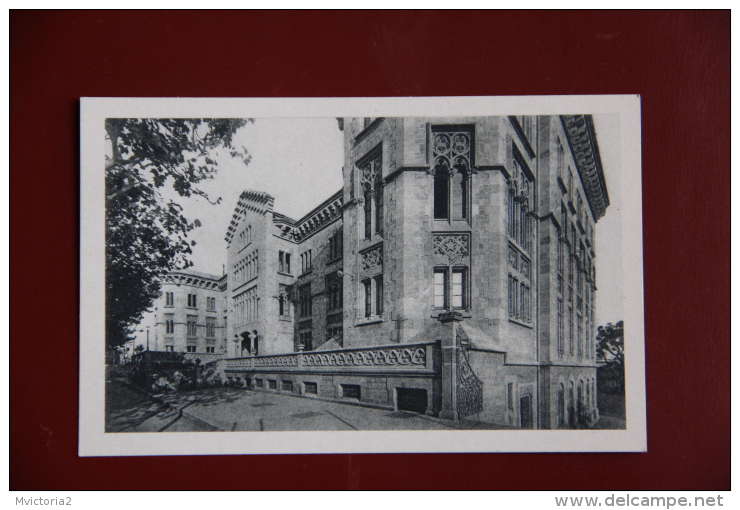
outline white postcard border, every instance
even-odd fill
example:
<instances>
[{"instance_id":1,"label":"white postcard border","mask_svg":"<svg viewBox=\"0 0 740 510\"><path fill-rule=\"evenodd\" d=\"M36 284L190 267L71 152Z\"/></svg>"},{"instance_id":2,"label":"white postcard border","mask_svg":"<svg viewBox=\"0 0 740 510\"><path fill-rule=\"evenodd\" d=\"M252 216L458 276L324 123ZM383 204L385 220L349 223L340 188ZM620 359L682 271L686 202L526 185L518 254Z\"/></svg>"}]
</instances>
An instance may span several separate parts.
<instances>
[{"instance_id":1,"label":"white postcard border","mask_svg":"<svg viewBox=\"0 0 740 510\"><path fill-rule=\"evenodd\" d=\"M642 226L640 101L637 95L612 95L608 96L528 96L506 97L248 99L226 98L85 98L81 99L80 318L80 399L79 456L87 456L330 453L463 452L564 452L647 451L644 337L643 282L642 267ZM624 296L627 430L586 430L386 431L135 433L106 433L104 429L105 387L104 294L105 290L104 155L103 122L108 117L167 117L227 118L383 116L477 116L519 114L619 114L621 134L620 146L623 214L622 228L623 238Z\"/></svg>"}]
</instances>

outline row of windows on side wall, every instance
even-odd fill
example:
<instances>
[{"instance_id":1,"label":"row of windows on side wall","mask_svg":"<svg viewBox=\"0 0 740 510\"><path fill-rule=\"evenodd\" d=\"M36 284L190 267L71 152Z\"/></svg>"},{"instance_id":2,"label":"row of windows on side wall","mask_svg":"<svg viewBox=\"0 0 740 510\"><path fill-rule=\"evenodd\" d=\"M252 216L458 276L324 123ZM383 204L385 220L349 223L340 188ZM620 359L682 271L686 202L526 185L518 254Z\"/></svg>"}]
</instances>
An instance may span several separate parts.
<instances>
[{"instance_id":1,"label":"row of windows on side wall","mask_svg":"<svg viewBox=\"0 0 740 510\"><path fill-rule=\"evenodd\" d=\"M197 294L187 294L187 308L197 308ZM174 307L174 292L165 292L165 307ZM216 311L216 297L207 297L207 311Z\"/></svg>"},{"instance_id":2,"label":"row of windows on side wall","mask_svg":"<svg viewBox=\"0 0 740 510\"><path fill-rule=\"evenodd\" d=\"M341 311L343 303L343 287L341 278L335 273L326 276L326 289L327 311L332 312ZM311 288L311 282L298 287L298 314L300 318L307 318L312 316L313 310L312 302L313 298ZM286 286L281 286L281 290L279 298L279 312L281 316L289 316L289 303L287 299Z\"/></svg>"}]
</instances>

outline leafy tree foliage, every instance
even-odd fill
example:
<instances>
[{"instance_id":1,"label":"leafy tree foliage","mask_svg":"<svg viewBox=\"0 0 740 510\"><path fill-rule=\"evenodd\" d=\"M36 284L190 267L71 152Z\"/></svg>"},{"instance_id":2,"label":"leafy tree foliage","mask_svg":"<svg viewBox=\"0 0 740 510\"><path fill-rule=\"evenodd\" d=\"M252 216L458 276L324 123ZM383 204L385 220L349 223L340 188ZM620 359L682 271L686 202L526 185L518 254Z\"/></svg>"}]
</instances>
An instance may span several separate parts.
<instances>
[{"instance_id":1,"label":"leafy tree foliage","mask_svg":"<svg viewBox=\"0 0 740 510\"><path fill-rule=\"evenodd\" d=\"M605 326L599 326L596 338L597 342L597 357L607 363L602 369L604 376L616 381L617 388L620 392L624 392L624 328L623 321L620 321L615 324L609 323Z\"/></svg>"},{"instance_id":2,"label":"leafy tree foliage","mask_svg":"<svg viewBox=\"0 0 740 510\"><path fill-rule=\"evenodd\" d=\"M175 198L197 195L215 204L220 202L220 197L214 201L197 184L216 176L218 155L226 153L248 164L250 157L244 147L234 147L234 134L251 119L106 119L106 137L110 144L110 155L106 155L106 341L109 348L121 345L132 338L132 327L141 320L144 311L150 308L160 291L157 277L167 270L183 269L193 265L188 258L195 242L187 239L188 233L201 224L198 220L190 221L183 214L183 208Z\"/></svg>"}]
</instances>

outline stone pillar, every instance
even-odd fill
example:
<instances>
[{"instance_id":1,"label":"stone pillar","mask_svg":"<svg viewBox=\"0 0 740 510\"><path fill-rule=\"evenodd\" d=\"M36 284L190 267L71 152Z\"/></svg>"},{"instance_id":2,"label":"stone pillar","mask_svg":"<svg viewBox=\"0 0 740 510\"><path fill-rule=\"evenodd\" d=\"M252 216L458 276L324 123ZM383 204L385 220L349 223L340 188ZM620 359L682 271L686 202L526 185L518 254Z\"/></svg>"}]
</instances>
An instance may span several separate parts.
<instances>
[{"instance_id":1,"label":"stone pillar","mask_svg":"<svg viewBox=\"0 0 740 510\"><path fill-rule=\"evenodd\" d=\"M458 323L462 321L462 314L454 311L449 311L439 315L438 319L447 329L446 333L441 340L442 362L442 399L441 408L439 416L441 419L458 420L457 403L457 344L456 340Z\"/></svg>"}]
</instances>

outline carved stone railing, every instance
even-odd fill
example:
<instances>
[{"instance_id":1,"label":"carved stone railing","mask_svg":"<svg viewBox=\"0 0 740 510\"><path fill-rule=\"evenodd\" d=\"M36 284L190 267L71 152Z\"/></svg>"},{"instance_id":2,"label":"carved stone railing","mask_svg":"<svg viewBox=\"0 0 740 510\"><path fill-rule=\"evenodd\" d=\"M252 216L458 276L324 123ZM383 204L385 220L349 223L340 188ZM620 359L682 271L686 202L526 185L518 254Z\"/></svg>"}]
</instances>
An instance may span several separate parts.
<instances>
[{"instance_id":1,"label":"carved stone railing","mask_svg":"<svg viewBox=\"0 0 740 510\"><path fill-rule=\"evenodd\" d=\"M439 350L439 342L424 342L412 344L396 344L384 346L341 349L326 351L300 352L278 355L232 358L226 360L226 370L241 370L245 369L263 371L274 369L330 371L335 370L364 371L434 371L435 350Z\"/></svg>"},{"instance_id":2,"label":"carved stone railing","mask_svg":"<svg viewBox=\"0 0 740 510\"><path fill-rule=\"evenodd\" d=\"M196 363L197 360L202 364L210 363L225 358L225 354L209 353L193 353L181 352L159 351L144 351L135 355L135 359L139 360L144 363L156 363L173 364Z\"/></svg>"}]
</instances>

